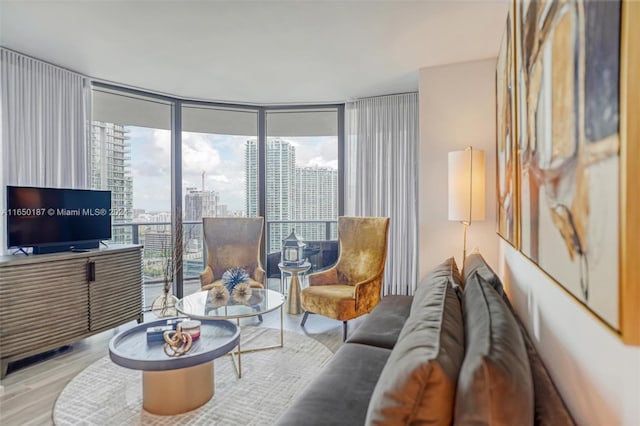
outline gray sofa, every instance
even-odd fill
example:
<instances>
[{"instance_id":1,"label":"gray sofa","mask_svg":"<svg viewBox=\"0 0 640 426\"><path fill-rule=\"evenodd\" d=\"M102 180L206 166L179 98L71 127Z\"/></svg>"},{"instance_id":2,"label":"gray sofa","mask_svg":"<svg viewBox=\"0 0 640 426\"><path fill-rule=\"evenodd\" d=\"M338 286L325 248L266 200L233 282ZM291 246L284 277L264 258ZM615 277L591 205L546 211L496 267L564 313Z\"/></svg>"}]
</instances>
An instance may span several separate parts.
<instances>
[{"instance_id":1,"label":"gray sofa","mask_svg":"<svg viewBox=\"0 0 640 426\"><path fill-rule=\"evenodd\" d=\"M475 424L503 424L570 425L574 423L552 382L529 337L504 296L500 280L478 253L465 259L464 278L460 275L453 259L448 259L432 271L419 285L414 296L386 296L351 335L320 374L293 403L276 423L282 425L320 425Z\"/></svg>"}]
</instances>

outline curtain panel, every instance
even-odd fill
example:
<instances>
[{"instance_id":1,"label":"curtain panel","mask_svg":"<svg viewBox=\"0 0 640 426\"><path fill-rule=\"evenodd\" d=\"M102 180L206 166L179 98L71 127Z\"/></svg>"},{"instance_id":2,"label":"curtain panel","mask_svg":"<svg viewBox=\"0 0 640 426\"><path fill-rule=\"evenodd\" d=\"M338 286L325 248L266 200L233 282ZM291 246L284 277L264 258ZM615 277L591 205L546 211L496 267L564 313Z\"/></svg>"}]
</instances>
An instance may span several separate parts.
<instances>
[{"instance_id":1,"label":"curtain panel","mask_svg":"<svg viewBox=\"0 0 640 426\"><path fill-rule=\"evenodd\" d=\"M2 172L0 178L2 192L0 207L4 212L6 200L6 185L38 186L77 188L90 188L90 141L87 122L89 118L87 96L89 91L88 82L83 76L4 48L0 48L0 72L1 126L2 142L0 148ZM6 249L5 225L3 217L0 252Z\"/></svg>"},{"instance_id":2,"label":"curtain panel","mask_svg":"<svg viewBox=\"0 0 640 426\"><path fill-rule=\"evenodd\" d=\"M347 104L345 118L345 214L359 216L387 216L391 217L388 250L383 289L383 295L391 294L412 295L416 286L418 262L418 208L417 195L419 132L418 93L410 93L357 100Z\"/></svg>"}]
</instances>

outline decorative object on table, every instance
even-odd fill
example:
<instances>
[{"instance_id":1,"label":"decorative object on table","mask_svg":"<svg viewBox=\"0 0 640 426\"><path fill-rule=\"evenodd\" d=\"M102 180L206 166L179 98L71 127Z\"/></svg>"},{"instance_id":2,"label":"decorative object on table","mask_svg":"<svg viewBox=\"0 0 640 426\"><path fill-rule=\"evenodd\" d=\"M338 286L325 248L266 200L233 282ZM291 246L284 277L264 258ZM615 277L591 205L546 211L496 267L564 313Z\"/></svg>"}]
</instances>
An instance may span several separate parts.
<instances>
[{"instance_id":1,"label":"decorative object on table","mask_svg":"<svg viewBox=\"0 0 640 426\"><path fill-rule=\"evenodd\" d=\"M171 233L163 235L162 243L161 250L161 255L163 259L163 294L155 299L152 303L152 312L159 318L169 317L178 315L175 305L178 300L171 292L173 283L175 277L182 273L181 262L176 263L177 258L181 260L187 243L184 239L183 225L175 228L175 235L173 239ZM182 223L182 216L180 212L176 212L176 223Z\"/></svg>"},{"instance_id":2,"label":"decorative object on table","mask_svg":"<svg viewBox=\"0 0 640 426\"><path fill-rule=\"evenodd\" d=\"M225 286L229 292L232 292L237 285L244 283L248 283L250 277L244 268L236 267L226 270L222 276L222 281Z\"/></svg>"},{"instance_id":3,"label":"decorative object on table","mask_svg":"<svg viewBox=\"0 0 640 426\"><path fill-rule=\"evenodd\" d=\"M234 300L241 303L246 304L250 300L252 293L251 285L247 282L242 282L244 283L237 284L233 290L232 295Z\"/></svg>"},{"instance_id":4,"label":"decorative object on table","mask_svg":"<svg viewBox=\"0 0 640 426\"><path fill-rule=\"evenodd\" d=\"M188 320L188 318L175 318L177 319L173 319L167 320L166 326L171 326L173 330L176 330L177 326L177 325L186 320Z\"/></svg>"},{"instance_id":5,"label":"decorative object on table","mask_svg":"<svg viewBox=\"0 0 640 426\"><path fill-rule=\"evenodd\" d=\"M297 266L301 265L305 262L304 255L304 248L306 245L295 233L295 229L292 229L291 234L282 241L282 263L286 266Z\"/></svg>"},{"instance_id":6,"label":"decorative object on table","mask_svg":"<svg viewBox=\"0 0 640 426\"><path fill-rule=\"evenodd\" d=\"M167 356L174 357L182 356L191 349L193 340L191 334L182 331L182 324L179 324L176 330L164 331L163 336L165 342L164 347L164 351ZM198 328L198 337L199 335L199 326Z\"/></svg>"},{"instance_id":7,"label":"decorative object on table","mask_svg":"<svg viewBox=\"0 0 640 426\"><path fill-rule=\"evenodd\" d=\"M210 288L209 293L211 298L211 302L214 307L218 307L226 305L228 303L230 295L228 289L222 284L218 284Z\"/></svg>"},{"instance_id":8,"label":"decorative object on table","mask_svg":"<svg viewBox=\"0 0 640 426\"><path fill-rule=\"evenodd\" d=\"M191 337L193 341L199 339L200 333L201 321L197 320L193 320L189 319L184 321L180 324L181 329L183 333L188 333Z\"/></svg>"},{"instance_id":9,"label":"decorative object on table","mask_svg":"<svg viewBox=\"0 0 640 426\"><path fill-rule=\"evenodd\" d=\"M176 329L171 325L165 325L167 326L162 326L148 327L146 330L146 338L147 344L160 343L164 342L164 333L167 331L172 331Z\"/></svg>"},{"instance_id":10,"label":"decorative object on table","mask_svg":"<svg viewBox=\"0 0 640 426\"><path fill-rule=\"evenodd\" d=\"M467 229L473 221L481 221L485 219L485 163L484 150L475 150L469 146L465 150L448 152L448 220L461 222L464 227L462 264L466 256Z\"/></svg>"},{"instance_id":11,"label":"decorative object on table","mask_svg":"<svg viewBox=\"0 0 640 426\"><path fill-rule=\"evenodd\" d=\"M241 266L248 274L251 287L256 288L264 288L265 272L260 259L260 253L264 224L264 219L260 217L251 218L237 217L203 217L203 224L204 240L206 245L207 259L206 267L200 275L201 289L206 290L217 284L222 282L222 274L230 268Z\"/></svg>"},{"instance_id":12,"label":"decorative object on table","mask_svg":"<svg viewBox=\"0 0 640 426\"><path fill-rule=\"evenodd\" d=\"M628 344L640 345L640 312L637 308L640 291L635 265L640 253L638 244L640 205L637 194L640 122L636 119L640 102L640 80L637 54L640 50L640 5L634 1L596 1L577 0L569 2L514 2L513 25L508 28L514 50L516 116L512 120L516 132L511 149L515 154L518 246L521 252L617 334Z\"/></svg>"}]
</instances>

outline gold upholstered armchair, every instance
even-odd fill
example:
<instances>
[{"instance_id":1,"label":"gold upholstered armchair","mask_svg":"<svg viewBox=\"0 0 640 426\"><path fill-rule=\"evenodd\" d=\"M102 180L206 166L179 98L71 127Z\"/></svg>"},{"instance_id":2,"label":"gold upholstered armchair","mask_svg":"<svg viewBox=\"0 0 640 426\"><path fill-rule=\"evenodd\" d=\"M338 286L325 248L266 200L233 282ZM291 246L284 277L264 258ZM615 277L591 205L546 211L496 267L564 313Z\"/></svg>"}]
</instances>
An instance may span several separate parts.
<instances>
[{"instance_id":1,"label":"gold upholstered armchair","mask_svg":"<svg viewBox=\"0 0 640 426\"><path fill-rule=\"evenodd\" d=\"M301 324L303 328L310 312L329 317L343 322L343 337L346 341L347 331L347 321L369 312L380 302L383 274L386 260L389 218L377 217L338 217L339 257L336 264L329 269L308 276L310 286L301 291L301 303L305 311Z\"/></svg>"},{"instance_id":2,"label":"gold upholstered armchair","mask_svg":"<svg viewBox=\"0 0 640 426\"><path fill-rule=\"evenodd\" d=\"M207 265L205 269L200 275L201 289L206 290L210 289L216 284L221 283L222 276L228 269L236 267L242 268L249 274L251 287L258 288L263 288L265 273L260 260L260 250L264 221L262 217L253 218L219 217L204 217L203 222L204 238L207 248Z\"/></svg>"}]
</instances>

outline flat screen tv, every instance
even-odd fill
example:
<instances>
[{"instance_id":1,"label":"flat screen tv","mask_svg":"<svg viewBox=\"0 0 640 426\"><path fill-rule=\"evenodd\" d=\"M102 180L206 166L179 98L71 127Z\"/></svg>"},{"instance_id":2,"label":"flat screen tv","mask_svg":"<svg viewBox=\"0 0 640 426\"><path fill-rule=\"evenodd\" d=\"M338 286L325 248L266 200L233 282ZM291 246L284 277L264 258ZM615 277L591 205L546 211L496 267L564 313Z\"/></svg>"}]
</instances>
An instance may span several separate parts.
<instances>
[{"instance_id":1,"label":"flat screen tv","mask_svg":"<svg viewBox=\"0 0 640 426\"><path fill-rule=\"evenodd\" d=\"M32 247L35 254L72 250L81 250L99 247L100 241L111 238L111 191L7 186L7 237L8 248L16 247L21 248Z\"/></svg>"}]
</instances>

